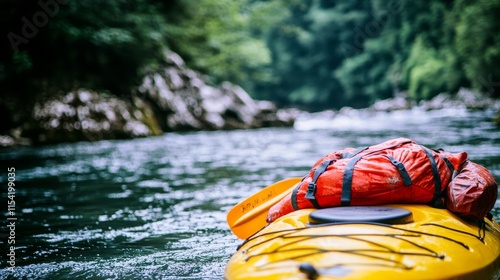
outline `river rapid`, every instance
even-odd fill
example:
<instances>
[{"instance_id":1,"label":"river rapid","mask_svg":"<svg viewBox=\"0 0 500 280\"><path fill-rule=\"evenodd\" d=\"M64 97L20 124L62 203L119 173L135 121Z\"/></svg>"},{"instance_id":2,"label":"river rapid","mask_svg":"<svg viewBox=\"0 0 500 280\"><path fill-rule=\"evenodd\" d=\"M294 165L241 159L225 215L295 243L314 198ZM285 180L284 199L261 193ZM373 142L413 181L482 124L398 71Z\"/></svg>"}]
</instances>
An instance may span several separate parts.
<instances>
[{"instance_id":1,"label":"river rapid","mask_svg":"<svg viewBox=\"0 0 500 280\"><path fill-rule=\"evenodd\" d=\"M333 119L322 118L300 119L293 128L272 128L248 130L177 133L169 133L156 137L119 141L86 142L38 147L17 148L0 150L2 200L3 220L0 279L222 279L226 263L241 242L230 231L225 220L226 214L236 203L272 183L288 177L303 177L318 159L335 150L376 144L392 138L407 137L431 148L440 148L452 152L466 151L471 160L488 168L498 182L500 178L500 128L491 122L494 112L456 109L425 112L414 110L364 115L339 116ZM14 221L15 267L10 269L8 235L12 235L12 229L5 226ZM498 199L493 214L500 220L500 203ZM8 203L15 200L15 206L9 214ZM9 180L15 188L8 193Z\"/></svg>"}]
</instances>

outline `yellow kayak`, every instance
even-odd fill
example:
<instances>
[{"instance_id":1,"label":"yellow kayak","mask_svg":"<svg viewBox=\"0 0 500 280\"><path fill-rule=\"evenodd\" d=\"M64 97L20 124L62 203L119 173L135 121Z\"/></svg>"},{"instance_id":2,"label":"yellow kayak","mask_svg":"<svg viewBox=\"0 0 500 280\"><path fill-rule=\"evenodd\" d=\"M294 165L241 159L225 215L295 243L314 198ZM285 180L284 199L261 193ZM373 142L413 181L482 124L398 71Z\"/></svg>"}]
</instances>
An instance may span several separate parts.
<instances>
[{"instance_id":1,"label":"yellow kayak","mask_svg":"<svg viewBox=\"0 0 500 280\"><path fill-rule=\"evenodd\" d=\"M463 220L444 209L439 209L424 205L384 205L386 206L344 207L298 210L280 218L246 240L228 262L225 273L225 279L390 279L500 279L500 225L493 219L485 219L485 223L481 225Z\"/></svg>"}]
</instances>

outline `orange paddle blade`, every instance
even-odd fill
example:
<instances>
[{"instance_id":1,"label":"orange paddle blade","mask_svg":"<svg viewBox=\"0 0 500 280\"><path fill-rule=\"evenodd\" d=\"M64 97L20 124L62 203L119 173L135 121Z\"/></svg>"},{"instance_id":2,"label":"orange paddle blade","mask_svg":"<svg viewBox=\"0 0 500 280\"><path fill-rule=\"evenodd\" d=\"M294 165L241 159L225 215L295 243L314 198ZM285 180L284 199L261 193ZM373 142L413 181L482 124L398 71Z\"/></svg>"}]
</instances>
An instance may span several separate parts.
<instances>
[{"instance_id":1,"label":"orange paddle blade","mask_svg":"<svg viewBox=\"0 0 500 280\"><path fill-rule=\"evenodd\" d=\"M292 191L294 186L301 181L302 178L295 177L283 180L275 183L265 188L235 205L228 213L227 218L227 222L232 232L238 237L242 239L246 239L267 225L266 219L269 209Z\"/></svg>"}]
</instances>

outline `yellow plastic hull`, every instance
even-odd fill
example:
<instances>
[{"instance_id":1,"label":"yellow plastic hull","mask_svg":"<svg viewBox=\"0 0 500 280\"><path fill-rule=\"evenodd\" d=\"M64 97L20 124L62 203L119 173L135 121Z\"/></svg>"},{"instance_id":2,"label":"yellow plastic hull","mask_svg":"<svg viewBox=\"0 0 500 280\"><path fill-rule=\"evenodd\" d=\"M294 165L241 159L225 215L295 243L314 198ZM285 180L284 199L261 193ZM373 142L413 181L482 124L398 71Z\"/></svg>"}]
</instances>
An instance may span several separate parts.
<instances>
[{"instance_id":1,"label":"yellow plastic hull","mask_svg":"<svg viewBox=\"0 0 500 280\"><path fill-rule=\"evenodd\" d=\"M308 215L315 209L298 210L281 218L271 224L244 243L228 262L225 273L225 279L390 279L500 279L500 225L495 221L486 220L486 225L482 231L475 223L466 222L444 209L438 209L423 205L390 205L391 207L402 208L412 212L414 221L406 224L392 225L353 223L310 227Z\"/></svg>"}]
</instances>

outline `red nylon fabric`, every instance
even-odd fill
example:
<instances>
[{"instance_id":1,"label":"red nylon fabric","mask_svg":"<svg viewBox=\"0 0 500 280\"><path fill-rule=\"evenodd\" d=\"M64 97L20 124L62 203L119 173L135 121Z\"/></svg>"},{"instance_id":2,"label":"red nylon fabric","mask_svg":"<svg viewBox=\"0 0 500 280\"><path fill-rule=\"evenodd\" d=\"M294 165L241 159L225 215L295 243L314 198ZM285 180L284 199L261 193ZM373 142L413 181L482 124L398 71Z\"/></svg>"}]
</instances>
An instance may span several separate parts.
<instances>
[{"instance_id":1,"label":"red nylon fabric","mask_svg":"<svg viewBox=\"0 0 500 280\"><path fill-rule=\"evenodd\" d=\"M398 138L370 147L358 154L364 156L355 164L351 189L352 194L350 205L356 206L369 205L377 205L395 203L428 203L433 199L435 191L433 174L429 159L421 146L411 139L403 138ZM327 155L316 163L300 185L296 195L298 209L313 208L313 204L305 197L308 185L313 180L314 170L326 160L336 159L317 180L317 186L315 197L321 207L332 207L341 205L342 187L344 172L346 166L351 159L342 157L347 153L352 153L355 149L347 148ZM442 157L446 157L457 171L468 156L465 152L455 154L446 152L437 152L429 149L436 163L441 183L441 189L443 193L451 180L452 172ZM288 195L270 209L266 220L270 222L295 210L292 205L292 195ZM406 170L410 176L412 183L409 187L405 185L399 171L385 155L389 155L403 163Z\"/></svg>"},{"instance_id":2,"label":"red nylon fabric","mask_svg":"<svg viewBox=\"0 0 500 280\"><path fill-rule=\"evenodd\" d=\"M452 180L448 186L446 205L448 210L465 218L478 220L483 219L494 206L498 195L498 185L491 173L484 167L470 161L466 161L459 174Z\"/></svg>"}]
</instances>

